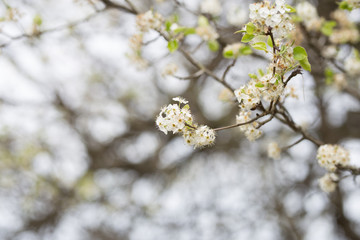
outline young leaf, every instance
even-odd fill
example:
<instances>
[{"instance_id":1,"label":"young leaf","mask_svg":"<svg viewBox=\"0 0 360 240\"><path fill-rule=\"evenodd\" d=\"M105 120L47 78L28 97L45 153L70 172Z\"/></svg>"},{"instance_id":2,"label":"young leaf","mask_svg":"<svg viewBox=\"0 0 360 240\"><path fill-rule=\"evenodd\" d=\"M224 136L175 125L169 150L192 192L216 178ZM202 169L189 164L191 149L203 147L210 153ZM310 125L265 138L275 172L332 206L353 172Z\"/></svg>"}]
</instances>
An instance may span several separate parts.
<instances>
[{"instance_id":1,"label":"young leaf","mask_svg":"<svg viewBox=\"0 0 360 240\"><path fill-rule=\"evenodd\" d=\"M243 35L241 42L246 42L244 43L249 42L255 37L255 36L256 35L245 33L247 34Z\"/></svg>"},{"instance_id":2,"label":"young leaf","mask_svg":"<svg viewBox=\"0 0 360 240\"><path fill-rule=\"evenodd\" d=\"M273 44L272 40L270 36L268 36L267 43L271 48L273 48Z\"/></svg>"},{"instance_id":3,"label":"young leaf","mask_svg":"<svg viewBox=\"0 0 360 240\"><path fill-rule=\"evenodd\" d=\"M173 39L168 42L168 46L167 46L170 52L172 53L178 49L179 44L177 40L175 39Z\"/></svg>"},{"instance_id":4,"label":"young leaf","mask_svg":"<svg viewBox=\"0 0 360 240\"><path fill-rule=\"evenodd\" d=\"M252 54L252 50L250 46L243 46L245 47L241 47L239 51L241 55L248 55Z\"/></svg>"},{"instance_id":5,"label":"young leaf","mask_svg":"<svg viewBox=\"0 0 360 240\"><path fill-rule=\"evenodd\" d=\"M261 77L264 76L264 73L262 69L258 69L258 72Z\"/></svg>"},{"instance_id":6,"label":"young leaf","mask_svg":"<svg viewBox=\"0 0 360 240\"><path fill-rule=\"evenodd\" d=\"M247 34L253 34L255 32L255 28L256 28L254 24L252 22L248 22L250 23L246 24L246 30Z\"/></svg>"},{"instance_id":7,"label":"young leaf","mask_svg":"<svg viewBox=\"0 0 360 240\"><path fill-rule=\"evenodd\" d=\"M233 58L234 56L234 54L232 50L227 50L229 51L224 51L223 54L224 57L227 58Z\"/></svg>"},{"instance_id":8,"label":"young leaf","mask_svg":"<svg viewBox=\"0 0 360 240\"><path fill-rule=\"evenodd\" d=\"M239 30L235 32L234 33L234 34L246 32L246 30L242 29L243 30Z\"/></svg>"},{"instance_id":9,"label":"young leaf","mask_svg":"<svg viewBox=\"0 0 360 240\"><path fill-rule=\"evenodd\" d=\"M263 86L265 85L260 82L259 82L254 85L259 88L265 87Z\"/></svg>"},{"instance_id":10,"label":"young leaf","mask_svg":"<svg viewBox=\"0 0 360 240\"><path fill-rule=\"evenodd\" d=\"M250 74L248 74L250 78L255 79L259 78L257 76L257 75L249 73Z\"/></svg>"},{"instance_id":11,"label":"young leaf","mask_svg":"<svg viewBox=\"0 0 360 240\"><path fill-rule=\"evenodd\" d=\"M296 9L293 7L287 4L285 6L287 9L287 11L285 12L292 13L296 12Z\"/></svg>"},{"instance_id":12,"label":"young leaf","mask_svg":"<svg viewBox=\"0 0 360 240\"><path fill-rule=\"evenodd\" d=\"M336 25L336 22L334 21L327 21L322 25L321 30L321 31L324 35L329 36L332 34L333 30L333 29Z\"/></svg>"},{"instance_id":13,"label":"young leaf","mask_svg":"<svg viewBox=\"0 0 360 240\"><path fill-rule=\"evenodd\" d=\"M33 23L38 26L41 26L42 24L42 19L40 15L36 15L33 20Z\"/></svg>"},{"instance_id":14,"label":"young leaf","mask_svg":"<svg viewBox=\"0 0 360 240\"><path fill-rule=\"evenodd\" d=\"M251 45L254 49L260 50L264 50L263 51L267 50L266 44L263 42L258 42Z\"/></svg>"},{"instance_id":15,"label":"young leaf","mask_svg":"<svg viewBox=\"0 0 360 240\"><path fill-rule=\"evenodd\" d=\"M199 16L198 21L198 25L204 27L205 27L209 25L208 19L204 16Z\"/></svg>"},{"instance_id":16,"label":"young leaf","mask_svg":"<svg viewBox=\"0 0 360 240\"><path fill-rule=\"evenodd\" d=\"M298 46L293 49L294 59L300 61L306 58L307 58L307 54L305 49L302 47Z\"/></svg>"},{"instance_id":17,"label":"young leaf","mask_svg":"<svg viewBox=\"0 0 360 240\"><path fill-rule=\"evenodd\" d=\"M215 40L211 40L213 41L208 41L208 46L210 50L215 52L216 51L219 49L219 43Z\"/></svg>"},{"instance_id":18,"label":"young leaf","mask_svg":"<svg viewBox=\"0 0 360 240\"><path fill-rule=\"evenodd\" d=\"M345 1L344 1L340 3L339 6L340 9L345 10L352 11L353 8Z\"/></svg>"},{"instance_id":19,"label":"young leaf","mask_svg":"<svg viewBox=\"0 0 360 240\"><path fill-rule=\"evenodd\" d=\"M301 66L303 69L308 71L311 72L311 66L307 58L300 60L299 62Z\"/></svg>"}]
</instances>

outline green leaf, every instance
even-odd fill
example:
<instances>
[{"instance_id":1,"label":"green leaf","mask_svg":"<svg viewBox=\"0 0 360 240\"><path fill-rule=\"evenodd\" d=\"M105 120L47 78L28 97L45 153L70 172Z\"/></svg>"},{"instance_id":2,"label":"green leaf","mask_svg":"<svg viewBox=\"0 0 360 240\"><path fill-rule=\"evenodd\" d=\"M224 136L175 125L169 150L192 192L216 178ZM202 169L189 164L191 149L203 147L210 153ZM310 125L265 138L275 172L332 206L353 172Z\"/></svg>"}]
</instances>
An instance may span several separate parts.
<instances>
[{"instance_id":1,"label":"green leaf","mask_svg":"<svg viewBox=\"0 0 360 240\"><path fill-rule=\"evenodd\" d=\"M328 68L326 68L324 73L325 75L325 81L327 85L333 84L332 83L334 79L334 71L333 73L332 69Z\"/></svg>"},{"instance_id":2,"label":"green leaf","mask_svg":"<svg viewBox=\"0 0 360 240\"><path fill-rule=\"evenodd\" d=\"M245 33L247 34L244 34L241 40L241 42L246 42L244 43L249 42L250 42L255 36L256 35Z\"/></svg>"},{"instance_id":3,"label":"green leaf","mask_svg":"<svg viewBox=\"0 0 360 240\"><path fill-rule=\"evenodd\" d=\"M292 13L296 12L296 9L293 7L287 4L285 6L287 9L287 11L285 12Z\"/></svg>"},{"instance_id":4,"label":"green leaf","mask_svg":"<svg viewBox=\"0 0 360 240\"><path fill-rule=\"evenodd\" d=\"M42 24L42 20L41 16L37 14L34 18L33 21L34 24L38 26L41 26Z\"/></svg>"},{"instance_id":5,"label":"green leaf","mask_svg":"<svg viewBox=\"0 0 360 240\"><path fill-rule=\"evenodd\" d=\"M242 29L243 30L239 30L235 32L234 33L234 34L246 32L246 30Z\"/></svg>"},{"instance_id":6,"label":"green leaf","mask_svg":"<svg viewBox=\"0 0 360 240\"><path fill-rule=\"evenodd\" d=\"M258 72L261 77L264 76L264 73L262 69L258 69Z\"/></svg>"},{"instance_id":7,"label":"green leaf","mask_svg":"<svg viewBox=\"0 0 360 240\"><path fill-rule=\"evenodd\" d=\"M205 27L209 25L208 19L204 16L199 16L198 21L198 25L204 27Z\"/></svg>"},{"instance_id":8,"label":"green leaf","mask_svg":"<svg viewBox=\"0 0 360 240\"><path fill-rule=\"evenodd\" d=\"M257 75L249 73L250 74L248 74L250 78L255 79L259 78L257 76Z\"/></svg>"},{"instance_id":9,"label":"green leaf","mask_svg":"<svg viewBox=\"0 0 360 240\"><path fill-rule=\"evenodd\" d=\"M333 29L336 25L336 22L334 21L327 21L322 25L321 30L321 31L324 35L329 36L332 34L333 30Z\"/></svg>"},{"instance_id":10,"label":"green leaf","mask_svg":"<svg viewBox=\"0 0 360 240\"><path fill-rule=\"evenodd\" d=\"M215 40L211 40L213 41L208 41L208 46L210 50L215 52L216 51L219 49L219 43Z\"/></svg>"},{"instance_id":11,"label":"green leaf","mask_svg":"<svg viewBox=\"0 0 360 240\"><path fill-rule=\"evenodd\" d=\"M168 33L169 32L172 24L170 21L166 21L165 24L165 29Z\"/></svg>"},{"instance_id":12,"label":"green leaf","mask_svg":"<svg viewBox=\"0 0 360 240\"><path fill-rule=\"evenodd\" d=\"M298 46L293 49L294 59L300 61L307 58L307 54L305 49L302 47Z\"/></svg>"},{"instance_id":13,"label":"green leaf","mask_svg":"<svg viewBox=\"0 0 360 240\"><path fill-rule=\"evenodd\" d=\"M248 22L250 23L246 24L246 33L249 34L253 34L254 33L256 28L254 24L252 22Z\"/></svg>"},{"instance_id":14,"label":"green leaf","mask_svg":"<svg viewBox=\"0 0 360 240\"><path fill-rule=\"evenodd\" d=\"M353 10L352 6L351 6L345 1L344 1L340 3L339 6L340 9L345 10L352 11Z\"/></svg>"},{"instance_id":15,"label":"green leaf","mask_svg":"<svg viewBox=\"0 0 360 240\"><path fill-rule=\"evenodd\" d=\"M264 87L264 86L265 85L260 82L259 82L255 84L255 87L261 88Z\"/></svg>"},{"instance_id":16,"label":"green leaf","mask_svg":"<svg viewBox=\"0 0 360 240\"><path fill-rule=\"evenodd\" d=\"M179 27L175 29L174 32L175 34L183 32L186 35L193 34L197 33L196 32L195 28L181 27Z\"/></svg>"},{"instance_id":17,"label":"green leaf","mask_svg":"<svg viewBox=\"0 0 360 240\"><path fill-rule=\"evenodd\" d=\"M234 56L234 54L232 50L227 50L229 51L224 51L223 54L224 57L227 58L233 58Z\"/></svg>"},{"instance_id":18,"label":"green leaf","mask_svg":"<svg viewBox=\"0 0 360 240\"><path fill-rule=\"evenodd\" d=\"M181 109L186 110L190 109L190 108L189 104L187 104Z\"/></svg>"},{"instance_id":19,"label":"green leaf","mask_svg":"<svg viewBox=\"0 0 360 240\"><path fill-rule=\"evenodd\" d=\"M273 48L273 44L272 40L270 36L268 36L267 43L271 48Z\"/></svg>"},{"instance_id":20,"label":"green leaf","mask_svg":"<svg viewBox=\"0 0 360 240\"><path fill-rule=\"evenodd\" d=\"M263 42L259 42L255 43L251 45L254 49L266 51L267 49L266 44Z\"/></svg>"},{"instance_id":21,"label":"green leaf","mask_svg":"<svg viewBox=\"0 0 360 240\"><path fill-rule=\"evenodd\" d=\"M179 45L178 41L175 39L173 39L168 42L168 46L167 46L170 52L172 53L178 49Z\"/></svg>"},{"instance_id":22,"label":"green leaf","mask_svg":"<svg viewBox=\"0 0 360 240\"><path fill-rule=\"evenodd\" d=\"M300 60L299 62L301 66L303 69L308 71L311 72L311 66L307 58Z\"/></svg>"},{"instance_id":23,"label":"green leaf","mask_svg":"<svg viewBox=\"0 0 360 240\"><path fill-rule=\"evenodd\" d=\"M241 47L239 50L240 54L243 55L248 55L252 54L253 51L252 50L250 46L243 46L245 47Z\"/></svg>"}]
</instances>

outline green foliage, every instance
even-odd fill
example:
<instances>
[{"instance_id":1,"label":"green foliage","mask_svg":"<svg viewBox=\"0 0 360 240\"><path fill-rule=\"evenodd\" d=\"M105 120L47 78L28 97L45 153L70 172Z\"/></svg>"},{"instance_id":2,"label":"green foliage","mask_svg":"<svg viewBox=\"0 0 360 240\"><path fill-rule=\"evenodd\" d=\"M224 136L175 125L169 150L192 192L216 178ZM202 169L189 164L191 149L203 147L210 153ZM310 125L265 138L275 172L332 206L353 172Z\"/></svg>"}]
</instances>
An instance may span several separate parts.
<instances>
[{"instance_id":1,"label":"green foliage","mask_svg":"<svg viewBox=\"0 0 360 240\"><path fill-rule=\"evenodd\" d=\"M250 34L246 33L247 34L244 34L241 40L241 42L247 43L245 42L249 42L256 36L254 34Z\"/></svg>"},{"instance_id":2,"label":"green foliage","mask_svg":"<svg viewBox=\"0 0 360 240\"><path fill-rule=\"evenodd\" d=\"M353 10L352 6L351 6L345 1L344 1L340 3L339 6L340 9L345 10L352 11Z\"/></svg>"},{"instance_id":3,"label":"green foliage","mask_svg":"<svg viewBox=\"0 0 360 240\"><path fill-rule=\"evenodd\" d=\"M293 7L287 4L285 5L287 9L288 14L289 13L293 13L296 12L296 9Z\"/></svg>"},{"instance_id":4,"label":"green foliage","mask_svg":"<svg viewBox=\"0 0 360 240\"><path fill-rule=\"evenodd\" d=\"M219 43L215 40L210 40L212 41L208 41L208 46L210 50L215 52L216 51L219 49Z\"/></svg>"},{"instance_id":5,"label":"green foliage","mask_svg":"<svg viewBox=\"0 0 360 240\"><path fill-rule=\"evenodd\" d=\"M300 61L306 58L307 58L307 54L305 49L302 47L298 46L293 49L294 59Z\"/></svg>"},{"instance_id":6,"label":"green foliage","mask_svg":"<svg viewBox=\"0 0 360 240\"><path fill-rule=\"evenodd\" d=\"M182 33L180 32L184 33L185 37L186 35L195 34L196 32L195 28L181 27L179 27L175 29L174 32L174 33L178 34L176 33Z\"/></svg>"},{"instance_id":7,"label":"green foliage","mask_svg":"<svg viewBox=\"0 0 360 240\"><path fill-rule=\"evenodd\" d=\"M37 26L41 26L42 24L42 20L41 16L37 14L34 18L33 21L33 23Z\"/></svg>"},{"instance_id":8,"label":"green foliage","mask_svg":"<svg viewBox=\"0 0 360 240\"><path fill-rule=\"evenodd\" d=\"M262 69L258 69L258 73L261 77L264 76L264 73Z\"/></svg>"},{"instance_id":9,"label":"green foliage","mask_svg":"<svg viewBox=\"0 0 360 240\"><path fill-rule=\"evenodd\" d=\"M240 54L243 55L248 55L252 54L252 51L251 47L250 47L246 45L246 46L240 48Z\"/></svg>"},{"instance_id":10,"label":"green foliage","mask_svg":"<svg viewBox=\"0 0 360 240\"><path fill-rule=\"evenodd\" d=\"M308 58L306 58L300 61L299 62L301 66L303 69L308 71L311 72L311 66L308 60Z\"/></svg>"},{"instance_id":11,"label":"green foliage","mask_svg":"<svg viewBox=\"0 0 360 240\"><path fill-rule=\"evenodd\" d=\"M257 75L249 73L250 74L248 74L250 78L255 79L259 78L257 76Z\"/></svg>"},{"instance_id":12,"label":"green foliage","mask_svg":"<svg viewBox=\"0 0 360 240\"><path fill-rule=\"evenodd\" d=\"M252 22L248 22L250 23L246 24L246 33L251 34L253 34L254 33L256 28L254 24Z\"/></svg>"},{"instance_id":13,"label":"green foliage","mask_svg":"<svg viewBox=\"0 0 360 240\"><path fill-rule=\"evenodd\" d=\"M267 40L267 44L272 48L273 48L273 44L272 40L270 36L268 36Z\"/></svg>"},{"instance_id":14,"label":"green foliage","mask_svg":"<svg viewBox=\"0 0 360 240\"><path fill-rule=\"evenodd\" d=\"M253 47L255 49L265 51L267 50L267 47L265 43L263 42L258 42L251 45L251 47Z\"/></svg>"},{"instance_id":15,"label":"green foliage","mask_svg":"<svg viewBox=\"0 0 360 240\"><path fill-rule=\"evenodd\" d=\"M322 25L321 30L321 31L324 35L329 36L332 34L333 30L333 29L336 25L336 22L334 21L327 21Z\"/></svg>"},{"instance_id":16,"label":"green foliage","mask_svg":"<svg viewBox=\"0 0 360 240\"><path fill-rule=\"evenodd\" d=\"M167 46L170 52L172 53L178 49L179 45L178 41L177 39L173 39L168 42L168 46Z\"/></svg>"},{"instance_id":17,"label":"green foliage","mask_svg":"<svg viewBox=\"0 0 360 240\"><path fill-rule=\"evenodd\" d=\"M333 83L334 79L334 71L333 73L332 69L328 68L326 68L324 73L325 77L325 81L327 85L329 85Z\"/></svg>"},{"instance_id":18,"label":"green foliage","mask_svg":"<svg viewBox=\"0 0 360 240\"><path fill-rule=\"evenodd\" d=\"M263 86L265 85L260 82L259 82L255 84L255 87L260 88L265 87Z\"/></svg>"}]
</instances>

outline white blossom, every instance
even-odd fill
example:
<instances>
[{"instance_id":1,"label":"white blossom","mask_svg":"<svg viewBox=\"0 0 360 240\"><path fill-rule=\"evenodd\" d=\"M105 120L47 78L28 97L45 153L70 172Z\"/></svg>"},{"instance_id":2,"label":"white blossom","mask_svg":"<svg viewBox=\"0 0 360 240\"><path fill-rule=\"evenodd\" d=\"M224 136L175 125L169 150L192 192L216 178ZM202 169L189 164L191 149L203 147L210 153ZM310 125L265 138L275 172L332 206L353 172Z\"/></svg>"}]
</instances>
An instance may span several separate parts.
<instances>
[{"instance_id":1,"label":"white blossom","mask_svg":"<svg viewBox=\"0 0 360 240\"><path fill-rule=\"evenodd\" d=\"M158 13L155 13L151 10L148 11L142 14L137 15L136 20L136 24L138 29L142 32L146 32L150 30L151 29L160 29L164 20L163 21L163 17Z\"/></svg>"},{"instance_id":2,"label":"white blossom","mask_svg":"<svg viewBox=\"0 0 360 240\"><path fill-rule=\"evenodd\" d=\"M337 174L333 173L328 173L319 179L319 185L321 189L325 192L330 193L334 191L336 189L337 183L339 180L339 178Z\"/></svg>"},{"instance_id":3,"label":"white blossom","mask_svg":"<svg viewBox=\"0 0 360 240\"><path fill-rule=\"evenodd\" d=\"M203 0L200 6L201 12L206 13L217 16L218 14L219 16L222 10L221 4L220 4L219 0Z\"/></svg>"},{"instance_id":4,"label":"white blossom","mask_svg":"<svg viewBox=\"0 0 360 240\"><path fill-rule=\"evenodd\" d=\"M329 171L334 172L337 168L337 166L347 166L349 163L349 152L342 147L338 145L325 144L325 145L320 146L317 152L317 158L319 165L323 167Z\"/></svg>"},{"instance_id":5,"label":"white blossom","mask_svg":"<svg viewBox=\"0 0 360 240\"><path fill-rule=\"evenodd\" d=\"M277 143L276 142L272 142L268 144L267 153L269 157L276 160L280 158L281 150Z\"/></svg>"},{"instance_id":6,"label":"white blossom","mask_svg":"<svg viewBox=\"0 0 360 240\"><path fill-rule=\"evenodd\" d=\"M205 25L207 26L198 26L196 29L196 34L200 36L203 40L208 41L216 40L219 36L215 29L211 26L209 25Z\"/></svg>"},{"instance_id":7,"label":"white blossom","mask_svg":"<svg viewBox=\"0 0 360 240\"><path fill-rule=\"evenodd\" d=\"M178 70L178 66L174 63L170 63L166 65L162 72L162 76L164 77L167 76L171 76L175 74Z\"/></svg>"},{"instance_id":8,"label":"white blossom","mask_svg":"<svg viewBox=\"0 0 360 240\"><path fill-rule=\"evenodd\" d=\"M240 131L243 132L249 141L254 141L259 138L262 134L262 133L259 129L255 128L259 125L258 124L255 120L254 122L247 124L239 126ZM247 122L251 120L251 112L247 111L240 111L239 115L236 116L236 119L238 124Z\"/></svg>"}]
</instances>

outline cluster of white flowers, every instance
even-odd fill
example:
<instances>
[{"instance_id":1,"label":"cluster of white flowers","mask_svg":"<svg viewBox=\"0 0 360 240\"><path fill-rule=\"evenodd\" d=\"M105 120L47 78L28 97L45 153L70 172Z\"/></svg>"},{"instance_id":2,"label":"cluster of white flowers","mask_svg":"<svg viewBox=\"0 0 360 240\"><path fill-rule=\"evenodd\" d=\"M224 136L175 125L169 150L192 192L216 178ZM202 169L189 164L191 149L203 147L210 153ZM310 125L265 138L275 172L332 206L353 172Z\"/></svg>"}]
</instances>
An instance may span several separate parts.
<instances>
[{"instance_id":1,"label":"cluster of white flowers","mask_svg":"<svg viewBox=\"0 0 360 240\"><path fill-rule=\"evenodd\" d=\"M360 39L360 34L355 24L349 19L347 14L345 11L341 10L335 10L331 15L333 19L337 22L337 26L332 32L332 33L329 38L330 41L335 44L340 44L349 42L354 43L358 42Z\"/></svg>"},{"instance_id":2,"label":"cluster of white flowers","mask_svg":"<svg viewBox=\"0 0 360 240\"><path fill-rule=\"evenodd\" d=\"M201 3L200 8L201 12L206 13L217 16L218 14L219 16L222 10L221 4L220 4L219 0L203 0Z\"/></svg>"},{"instance_id":3,"label":"cluster of white flowers","mask_svg":"<svg viewBox=\"0 0 360 240\"><path fill-rule=\"evenodd\" d=\"M211 41L215 40L220 37L219 36L215 29L210 25L206 25L202 26L198 26L196 29L196 34L200 36L203 40L207 41Z\"/></svg>"},{"instance_id":4,"label":"cluster of white flowers","mask_svg":"<svg viewBox=\"0 0 360 240\"><path fill-rule=\"evenodd\" d=\"M151 10L148 11L142 14L137 15L136 20L136 24L138 29L142 32L146 32L150 30L151 29L156 29L156 30L160 29L164 21L163 17L158 13L155 13Z\"/></svg>"},{"instance_id":5,"label":"cluster of white flowers","mask_svg":"<svg viewBox=\"0 0 360 240\"><path fill-rule=\"evenodd\" d=\"M244 9L238 6L231 6L228 11L226 15L227 20L231 25L236 26L242 26L247 21L248 17L247 11Z\"/></svg>"},{"instance_id":6,"label":"cluster of white flowers","mask_svg":"<svg viewBox=\"0 0 360 240\"><path fill-rule=\"evenodd\" d=\"M275 160L280 159L281 150L277 143L276 142L272 142L268 144L267 153L270 158L275 159Z\"/></svg>"},{"instance_id":7,"label":"cluster of white flowers","mask_svg":"<svg viewBox=\"0 0 360 240\"><path fill-rule=\"evenodd\" d=\"M262 134L262 132L258 129L257 128L259 124L255 121L254 122L247 124L239 126L240 131L243 132L249 141L254 141L259 138ZM249 111L240 111L239 115L236 116L237 124L245 123L250 121L251 119L251 112Z\"/></svg>"},{"instance_id":8,"label":"cluster of white flowers","mask_svg":"<svg viewBox=\"0 0 360 240\"><path fill-rule=\"evenodd\" d=\"M325 192L329 193L334 191L336 189L337 183L339 180L339 178L337 174L333 173L326 173L324 176L319 179L319 185L321 189Z\"/></svg>"},{"instance_id":9,"label":"cluster of white flowers","mask_svg":"<svg viewBox=\"0 0 360 240\"><path fill-rule=\"evenodd\" d=\"M260 102L262 98L269 102L276 99L278 97L283 93L284 87L283 83L276 78L272 73L268 73L263 76L259 79L252 79L245 85L238 89L234 91L235 95L236 96L241 108L245 110L250 110L254 108Z\"/></svg>"},{"instance_id":10,"label":"cluster of white flowers","mask_svg":"<svg viewBox=\"0 0 360 240\"><path fill-rule=\"evenodd\" d=\"M338 73L334 75L334 84L337 89L341 91L342 90L348 85L348 84L346 80L345 74L341 73Z\"/></svg>"},{"instance_id":11,"label":"cluster of white flowers","mask_svg":"<svg viewBox=\"0 0 360 240\"><path fill-rule=\"evenodd\" d=\"M170 63L166 65L162 72L162 76L164 77L168 76L172 76L178 71L178 67L177 64L173 63Z\"/></svg>"},{"instance_id":12,"label":"cluster of white flowers","mask_svg":"<svg viewBox=\"0 0 360 240\"><path fill-rule=\"evenodd\" d=\"M294 26L289 15L287 13L288 10L285 4L285 0L276 0L274 5L269 3L271 2L266 1L259 3L255 3L250 5L250 18L261 34L266 33L271 27L274 37L282 38L289 34L294 28Z\"/></svg>"},{"instance_id":13,"label":"cluster of white flowers","mask_svg":"<svg viewBox=\"0 0 360 240\"><path fill-rule=\"evenodd\" d=\"M215 140L215 131L204 125L199 126L195 123L193 123L193 118L190 111L189 105L187 105L188 101L179 97L173 98L173 100L179 103L177 104L170 104L162 109L156 120L156 123L160 130L166 134L169 132L178 133L182 133L186 143L193 146L197 148L213 144Z\"/></svg>"},{"instance_id":14,"label":"cluster of white flowers","mask_svg":"<svg viewBox=\"0 0 360 240\"><path fill-rule=\"evenodd\" d=\"M312 30L316 31L320 30L322 24L324 20L320 18L319 17L316 9L313 5L308 2L304 1L305 2L299 3L296 7L297 13L300 18L302 19L307 30Z\"/></svg>"},{"instance_id":15,"label":"cluster of white flowers","mask_svg":"<svg viewBox=\"0 0 360 240\"><path fill-rule=\"evenodd\" d=\"M332 45L328 45L330 46L325 46L322 51L322 55L326 58L335 58L338 52L337 53L337 49L336 46Z\"/></svg>"},{"instance_id":16,"label":"cluster of white flowers","mask_svg":"<svg viewBox=\"0 0 360 240\"><path fill-rule=\"evenodd\" d=\"M349 152L345 149L342 147L338 145L325 144L325 145L320 146L317 152L317 158L319 165L331 172L334 172L337 168L337 166L347 166L349 163Z\"/></svg>"},{"instance_id":17,"label":"cluster of white flowers","mask_svg":"<svg viewBox=\"0 0 360 240\"><path fill-rule=\"evenodd\" d=\"M354 56L352 56L346 59L344 67L347 73L352 76L359 75L360 73L360 59Z\"/></svg>"},{"instance_id":18,"label":"cluster of white flowers","mask_svg":"<svg viewBox=\"0 0 360 240\"><path fill-rule=\"evenodd\" d=\"M129 41L129 46L132 52L127 55L130 60L134 63L137 68L142 69L146 68L148 66L148 62L143 58L142 59L141 53L143 37L143 33L133 34Z\"/></svg>"}]
</instances>

